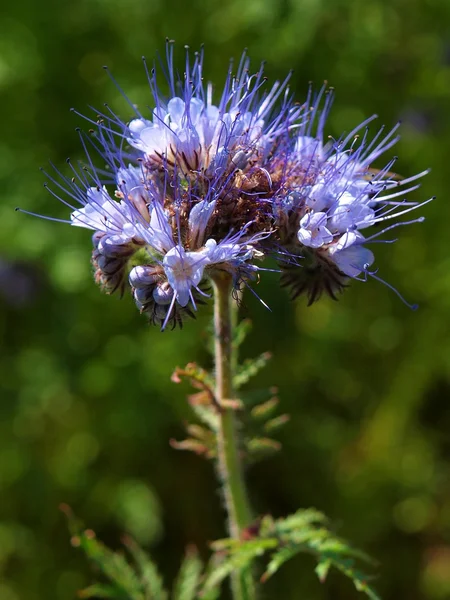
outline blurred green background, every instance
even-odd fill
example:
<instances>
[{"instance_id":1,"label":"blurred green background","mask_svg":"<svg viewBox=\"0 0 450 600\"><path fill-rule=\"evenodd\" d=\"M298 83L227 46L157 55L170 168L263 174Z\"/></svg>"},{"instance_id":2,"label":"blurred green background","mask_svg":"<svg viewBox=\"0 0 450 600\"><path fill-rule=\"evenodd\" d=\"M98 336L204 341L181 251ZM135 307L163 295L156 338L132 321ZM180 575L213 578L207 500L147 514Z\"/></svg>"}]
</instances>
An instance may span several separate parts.
<instances>
[{"instance_id":1,"label":"blurred green background","mask_svg":"<svg viewBox=\"0 0 450 600\"><path fill-rule=\"evenodd\" d=\"M222 509L211 466L195 456L170 449L168 438L183 438L182 421L191 416L183 398L187 390L170 382L172 369L194 359L207 364L206 333L211 314L205 309L181 331L163 333L148 327L130 299L102 295L91 280L89 232L15 213L14 206L66 219L69 211L45 192L38 167L82 156L75 127L88 125L68 111L73 106L82 112L108 101L126 120L131 113L100 66L107 63L132 99L144 106L149 100L140 55L152 59L157 49L163 51L165 35L176 39L181 65L184 44L206 44L206 76L221 85L229 59L248 47L255 67L265 59L271 81L294 67L293 85L301 101L311 80L319 87L324 79L336 88L336 100L326 132L337 136L376 111L387 126L404 119L397 171L406 177L430 166L433 170L415 197L422 200L436 193L438 200L422 210L427 222L399 230L398 244L376 246L379 273L421 308L412 313L388 288L374 281L353 284L338 303L325 300L308 309L303 300L290 304L275 274L266 274L257 290L273 309L269 313L249 295L241 313L252 318L254 329L242 351L247 357L269 349L275 357L252 387L278 386L283 409L293 417L281 435L284 452L249 469L248 478L255 512L282 515L313 504L335 521L338 531L379 559L377 587L384 600L450 599L450 259L448 250L450 207L447 199L450 147L450 4L444 0L246 0L181 1L143 0L26 0L8 4L0 38L0 173L4 198L0 207L0 330L2 334L0 426L0 600L69 600L94 577L80 552L70 546L66 523L57 506L66 501L104 541L118 548L123 531L131 533L154 554L169 582L189 541L205 552L207 542L224 534ZM313 558L301 557L285 567L265 589L267 599L349 600L360 596L347 581L335 574L322 586L313 575Z\"/></svg>"}]
</instances>

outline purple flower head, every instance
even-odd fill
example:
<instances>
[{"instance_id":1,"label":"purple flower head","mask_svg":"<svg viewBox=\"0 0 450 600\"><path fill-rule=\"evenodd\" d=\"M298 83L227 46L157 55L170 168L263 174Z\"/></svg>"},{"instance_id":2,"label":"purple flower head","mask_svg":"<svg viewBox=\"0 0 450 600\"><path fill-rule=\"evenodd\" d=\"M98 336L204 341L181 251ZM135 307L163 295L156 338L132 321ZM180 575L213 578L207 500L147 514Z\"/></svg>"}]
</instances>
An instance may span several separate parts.
<instances>
[{"instance_id":1,"label":"purple flower head","mask_svg":"<svg viewBox=\"0 0 450 600\"><path fill-rule=\"evenodd\" d=\"M392 147L399 139L396 134L398 125L386 134L382 127L370 141L368 125L375 117L369 118L341 139L323 143L326 121L333 96L323 88L315 99L311 99L311 121L298 127L296 143L287 161L288 166L285 186L273 201L273 213L277 223L281 241L280 264L282 271L282 284L292 287L293 297L306 292L310 303L316 301L324 291L333 297L344 288L350 278L364 278L375 273L369 270L374 261L374 255L364 244L382 240L383 234L395 227L424 220L419 217L412 221L388 223L373 235L365 238L360 230L395 219L426 204L430 200L420 203L405 201L405 195L419 188L417 180L425 175L427 170L404 180L391 172L396 159L390 159L383 169L372 169L373 162Z\"/></svg>"},{"instance_id":2,"label":"purple flower head","mask_svg":"<svg viewBox=\"0 0 450 600\"><path fill-rule=\"evenodd\" d=\"M373 164L398 141L397 126L385 134L383 127L370 139L368 129L371 117L339 139L328 138L325 131L333 97L324 85L316 96L310 89L304 104L295 104L288 87L289 75L283 82L267 83L262 67L252 75L245 52L234 72L231 64L222 91L217 94L203 76L203 53L187 54L183 75L179 75L174 66L173 45L168 43L164 72L169 95L162 95L156 68L149 70L144 60L152 104L147 114L141 113L116 84L133 112L131 120L124 121L107 107L95 121L85 117L93 127L91 134L78 133L86 155L84 163L69 163L70 175L49 175L51 193L69 207L71 225L94 230L92 260L96 281L109 293L130 287L137 307L162 328L179 326L211 297L209 281L219 273L228 272L236 289L251 285L265 256L277 256L281 272L281 284L289 286L293 297L305 292L311 304L325 292L335 298L351 279L379 278L371 269L375 258L368 245L382 240L385 233L408 222L391 221L426 203L406 202L405 195L419 188L417 181L425 172L403 180L393 173L394 158L381 169L373 170ZM376 224L381 224L374 235L363 231Z\"/></svg>"},{"instance_id":3,"label":"purple flower head","mask_svg":"<svg viewBox=\"0 0 450 600\"><path fill-rule=\"evenodd\" d=\"M250 74L248 59L244 52L235 75L230 69L221 95L214 101L212 84L203 82L203 52L196 53L192 64L188 53L186 57L185 73L183 79L175 74L172 45L167 46L167 79L169 86L169 98L164 97L158 87L156 69L147 72L154 108L149 118L138 113L128 125L119 121L119 126L128 143L137 150L149 169L156 169L163 166L170 168L177 167L187 178L200 171L210 176L243 167L251 160L265 156L272 150L280 135L296 127L304 112L303 108L293 104L287 85L289 77L282 83L276 82L266 91L262 66L256 74Z\"/></svg>"}]
</instances>

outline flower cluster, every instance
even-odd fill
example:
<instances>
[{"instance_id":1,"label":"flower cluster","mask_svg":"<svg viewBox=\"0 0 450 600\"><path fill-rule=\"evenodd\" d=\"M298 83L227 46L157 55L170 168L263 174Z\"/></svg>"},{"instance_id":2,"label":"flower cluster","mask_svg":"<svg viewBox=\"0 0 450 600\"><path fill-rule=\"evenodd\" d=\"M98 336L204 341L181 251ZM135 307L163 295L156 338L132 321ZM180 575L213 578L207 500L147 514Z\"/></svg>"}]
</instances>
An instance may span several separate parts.
<instances>
[{"instance_id":1,"label":"flower cluster","mask_svg":"<svg viewBox=\"0 0 450 600\"><path fill-rule=\"evenodd\" d=\"M71 224L94 230L92 259L96 280L107 292L124 291L129 282L137 307L162 328L181 325L185 316L193 316L198 306L209 297L208 280L225 271L232 277L235 287L251 286L266 255L277 258L282 284L290 287L293 297L305 292L310 304L325 292L334 298L351 279L377 275L371 269L375 257L366 244L404 222L386 223L424 204L405 201L404 196L418 187L417 181L425 172L401 181L393 172L394 158L383 168L375 171L371 165L397 142L397 126L385 134L382 128L371 140L368 135L369 118L346 136L324 142L324 132L333 94L324 86L316 95L310 90L304 104L295 103L285 80L268 87L262 69L250 75L248 58L244 54L234 75L231 65L222 93L215 101L212 85L203 83L203 54L187 55L183 78L175 73L172 44L168 43L166 76L169 93L165 98L158 87L155 69L146 69L154 110L145 117L129 102L135 113L131 121L125 123L108 108L98 116L89 135L79 132L88 159L85 165L71 166L73 178L52 177L52 193L71 206ZM98 153L108 168L95 168L91 155ZM379 223L384 225L371 235L363 235L364 229ZM70 203L55 191L55 186L69 196Z\"/></svg>"}]
</instances>

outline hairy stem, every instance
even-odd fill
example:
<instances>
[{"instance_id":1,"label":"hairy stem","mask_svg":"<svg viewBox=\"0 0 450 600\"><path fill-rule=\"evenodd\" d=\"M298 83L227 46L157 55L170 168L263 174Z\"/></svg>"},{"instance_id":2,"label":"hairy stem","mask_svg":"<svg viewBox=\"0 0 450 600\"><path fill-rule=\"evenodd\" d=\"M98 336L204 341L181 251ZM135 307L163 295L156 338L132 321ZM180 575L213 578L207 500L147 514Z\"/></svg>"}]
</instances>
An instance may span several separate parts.
<instances>
[{"instance_id":1,"label":"hairy stem","mask_svg":"<svg viewBox=\"0 0 450 600\"><path fill-rule=\"evenodd\" d=\"M228 516L228 525L230 537L239 540L243 529L251 523L251 513L245 485L239 453L239 442L237 432L235 410L226 402L234 399L233 378L235 363L233 355L233 311L231 294L232 284L231 276L226 273L220 273L214 279L214 292L215 296L214 309L216 395L220 408L220 424L217 436L218 454L218 466L223 488L226 508ZM232 590L234 600L251 600L255 597L253 581L249 570L233 574L232 579Z\"/></svg>"}]
</instances>

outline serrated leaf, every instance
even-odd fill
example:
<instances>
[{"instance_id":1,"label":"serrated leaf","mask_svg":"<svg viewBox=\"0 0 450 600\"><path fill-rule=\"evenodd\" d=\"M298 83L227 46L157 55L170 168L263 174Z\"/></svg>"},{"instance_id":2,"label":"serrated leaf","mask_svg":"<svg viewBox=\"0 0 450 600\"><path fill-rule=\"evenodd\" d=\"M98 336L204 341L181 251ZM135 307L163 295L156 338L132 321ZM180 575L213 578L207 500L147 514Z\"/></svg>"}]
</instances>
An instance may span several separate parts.
<instances>
[{"instance_id":1,"label":"serrated leaf","mask_svg":"<svg viewBox=\"0 0 450 600\"><path fill-rule=\"evenodd\" d=\"M381 600L369 583L369 577L355 567L355 560L372 561L365 553L352 547L349 543L335 535L327 526L328 520L324 514L315 509L300 510L285 518L275 520L269 515L262 518L256 525L247 528L253 539L245 542L231 539L220 539L212 545L214 551L225 555L224 559L208 576L205 583L205 591L215 588L228 576L236 571L245 572L254 558L268 551L271 555L261 581L266 581L286 562L301 552L306 552L317 557L318 564L315 570L320 582L324 581L331 567L335 568L351 580L357 590L363 592L372 600Z\"/></svg>"},{"instance_id":2,"label":"serrated leaf","mask_svg":"<svg viewBox=\"0 0 450 600\"><path fill-rule=\"evenodd\" d=\"M273 536L275 529L275 522L274 518L270 515L264 515L259 522L259 527L260 537L265 538Z\"/></svg>"},{"instance_id":3,"label":"serrated leaf","mask_svg":"<svg viewBox=\"0 0 450 600\"><path fill-rule=\"evenodd\" d=\"M214 387L214 380L208 371L207 371L195 363L193 362L187 364L185 368L181 368L177 367L174 371L172 377L172 382L179 383L184 377L190 380L192 385L198 389L205 390L212 390Z\"/></svg>"},{"instance_id":4,"label":"serrated leaf","mask_svg":"<svg viewBox=\"0 0 450 600\"><path fill-rule=\"evenodd\" d=\"M348 561L332 561L333 566L334 566L350 579L352 580L354 585L357 590L364 593L372 600L381 600L377 593L375 591L368 583L368 577L360 571L354 569L352 561L351 560L350 567Z\"/></svg>"},{"instance_id":5,"label":"serrated leaf","mask_svg":"<svg viewBox=\"0 0 450 600\"><path fill-rule=\"evenodd\" d=\"M224 579L235 571L244 571L252 562L256 558L262 555L266 551L275 547L278 543L276 539L259 539L246 542L244 542L233 548L232 553L220 564L208 574L204 584L204 590L208 591L218 586Z\"/></svg>"},{"instance_id":6,"label":"serrated leaf","mask_svg":"<svg viewBox=\"0 0 450 600\"><path fill-rule=\"evenodd\" d=\"M221 563L208 574L203 585L201 596L203 598L207 594L218 588L226 577L227 577L232 573L235 567L229 558Z\"/></svg>"},{"instance_id":7,"label":"serrated leaf","mask_svg":"<svg viewBox=\"0 0 450 600\"><path fill-rule=\"evenodd\" d=\"M265 581L278 571L281 566L290 559L302 551L302 546L292 546L290 547L286 546L277 551L273 554L271 559L268 564L266 570L262 576L261 581Z\"/></svg>"},{"instance_id":8,"label":"serrated leaf","mask_svg":"<svg viewBox=\"0 0 450 600\"><path fill-rule=\"evenodd\" d=\"M311 549L318 553L322 553L322 545L330 533L325 528L305 527L304 528L290 531L283 535L281 538L283 542L288 542L300 545L306 545Z\"/></svg>"},{"instance_id":9,"label":"serrated leaf","mask_svg":"<svg viewBox=\"0 0 450 600\"><path fill-rule=\"evenodd\" d=\"M318 564L315 569L315 571L321 583L325 581L332 563L328 560L323 560L318 563Z\"/></svg>"},{"instance_id":10,"label":"serrated leaf","mask_svg":"<svg viewBox=\"0 0 450 600\"><path fill-rule=\"evenodd\" d=\"M201 391L188 397L189 403L198 417L211 429L216 430L218 426L218 420L217 411L218 407L214 391L214 380L208 372L194 363L190 363L184 368L176 368L172 375L172 382L179 383L184 379L188 379L192 386Z\"/></svg>"},{"instance_id":11,"label":"serrated leaf","mask_svg":"<svg viewBox=\"0 0 450 600\"><path fill-rule=\"evenodd\" d=\"M208 458L214 457L216 454L215 449L213 449L205 443L195 439L187 438L187 439L179 441L172 439L171 438L170 443L171 447L177 450L190 451L200 456L205 456Z\"/></svg>"},{"instance_id":12,"label":"serrated leaf","mask_svg":"<svg viewBox=\"0 0 450 600\"><path fill-rule=\"evenodd\" d=\"M241 345L251 330L252 328L252 324L250 320L244 319L239 322L234 328L233 337L233 348L238 349Z\"/></svg>"},{"instance_id":13,"label":"serrated leaf","mask_svg":"<svg viewBox=\"0 0 450 600\"><path fill-rule=\"evenodd\" d=\"M219 553L213 553L207 565L204 575L203 579L202 586L199 593L199 597L202 600L216 600L220 597L221 591L221 580L216 586L212 586L210 589L205 589L204 584L208 579L211 573L217 569L222 564L224 560L224 556Z\"/></svg>"},{"instance_id":14,"label":"serrated leaf","mask_svg":"<svg viewBox=\"0 0 450 600\"><path fill-rule=\"evenodd\" d=\"M220 598L221 590L221 585L219 584L218 586L210 589L204 592L202 591L200 594L199 598L202 600L217 600Z\"/></svg>"},{"instance_id":15,"label":"serrated leaf","mask_svg":"<svg viewBox=\"0 0 450 600\"><path fill-rule=\"evenodd\" d=\"M277 441L270 438L264 437L255 437L247 441L247 449L250 454L265 454L279 451L281 448L281 444Z\"/></svg>"},{"instance_id":16,"label":"serrated leaf","mask_svg":"<svg viewBox=\"0 0 450 600\"><path fill-rule=\"evenodd\" d=\"M346 542L338 538L333 538L331 539L327 539L322 542L320 549L322 553L332 555L338 556L342 555L346 557L358 559L369 564L375 564L375 562L372 558L362 551L351 546Z\"/></svg>"},{"instance_id":17,"label":"serrated leaf","mask_svg":"<svg viewBox=\"0 0 450 600\"><path fill-rule=\"evenodd\" d=\"M173 600L194 600L199 585L203 567L202 561L200 559L196 550L192 549L187 551L187 554L181 566L179 574L176 580L172 597Z\"/></svg>"},{"instance_id":18,"label":"serrated leaf","mask_svg":"<svg viewBox=\"0 0 450 600\"><path fill-rule=\"evenodd\" d=\"M258 357L244 361L244 362L233 379L233 385L235 389L239 389L243 385L246 383L254 376L263 368L265 367L268 361L271 357L271 353L265 352Z\"/></svg>"},{"instance_id":19,"label":"serrated leaf","mask_svg":"<svg viewBox=\"0 0 450 600\"><path fill-rule=\"evenodd\" d=\"M276 430L280 428L286 424L290 419L290 416L286 414L282 414L267 421L264 426L264 430L267 432L271 432Z\"/></svg>"},{"instance_id":20,"label":"serrated leaf","mask_svg":"<svg viewBox=\"0 0 450 600\"><path fill-rule=\"evenodd\" d=\"M209 546L216 552L221 552L225 550L229 550L233 548L237 547L242 543L238 540L231 538L223 538L214 541Z\"/></svg>"},{"instance_id":21,"label":"serrated leaf","mask_svg":"<svg viewBox=\"0 0 450 600\"><path fill-rule=\"evenodd\" d=\"M303 528L307 526L316 525L323 525L328 523L328 518L321 512L313 508L308 509L302 509L291 515L283 519L277 519L276 526L277 531L280 532Z\"/></svg>"},{"instance_id":22,"label":"serrated leaf","mask_svg":"<svg viewBox=\"0 0 450 600\"><path fill-rule=\"evenodd\" d=\"M80 546L85 552L89 559L95 562L103 574L115 584L120 592L125 592L128 596L129 600L145 600L141 588L138 577L123 555L112 551L94 537L83 534L80 537Z\"/></svg>"},{"instance_id":23,"label":"serrated leaf","mask_svg":"<svg viewBox=\"0 0 450 600\"><path fill-rule=\"evenodd\" d=\"M274 397L262 403L258 404L251 409L251 416L255 419L264 419L268 417L275 411L279 404L279 399L276 397Z\"/></svg>"},{"instance_id":24,"label":"serrated leaf","mask_svg":"<svg viewBox=\"0 0 450 600\"><path fill-rule=\"evenodd\" d=\"M357 590L362 592L366 594L370 599L371 600L381 600L380 596L379 596L373 588L365 583L364 584L360 583L359 584L355 582L355 586Z\"/></svg>"},{"instance_id":25,"label":"serrated leaf","mask_svg":"<svg viewBox=\"0 0 450 600\"><path fill-rule=\"evenodd\" d=\"M132 539L127 537L124 542L126 546L133 558L139 570L141 582L144 590L146 600L167 600L168 594L164 587L162 578L156 565L142 548Z\"/></svg>"},{"instance_id":26,"label":"serrated leaf","mask_svg":"<svg viewBox=\"0 0 450 600\"><path fill-rule=\"evenodd\" d=\"M217 431L219 426L219 419L217 414L209 406L207 407L200 405L191 405L194 412L199 419L213 431Z\"/></svg>"}]
</instances>

